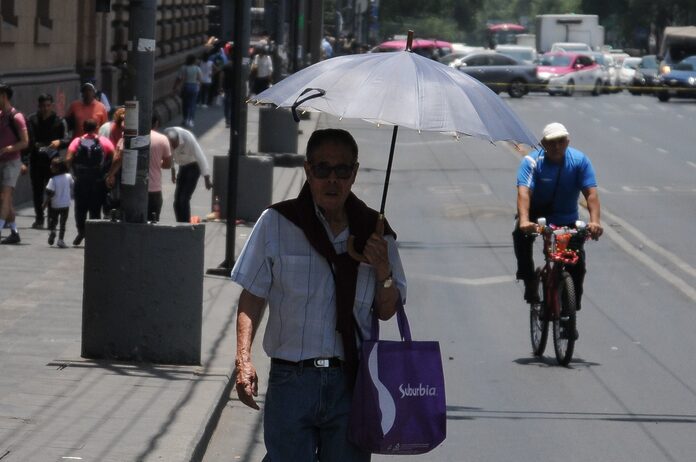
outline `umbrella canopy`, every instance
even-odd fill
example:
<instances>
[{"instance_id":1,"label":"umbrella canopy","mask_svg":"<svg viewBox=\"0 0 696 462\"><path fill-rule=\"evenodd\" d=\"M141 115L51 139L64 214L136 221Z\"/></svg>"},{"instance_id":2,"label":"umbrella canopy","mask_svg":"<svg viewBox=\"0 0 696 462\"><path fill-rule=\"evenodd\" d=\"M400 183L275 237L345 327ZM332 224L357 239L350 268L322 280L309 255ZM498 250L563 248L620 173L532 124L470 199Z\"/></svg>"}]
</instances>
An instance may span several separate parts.
<instances>
[{"instance_id":1,"label":"umbrella canopy","mask_svg":"<svg viewBox=\"0 0 696 462\"><path fill-rule=\"evenodd\" d=\"M325 60L299 71L251 99L255 103L271 103L281 107L297 107L302 110L320 111L343 118L356 118L379 124L387 124L428 131L451 132L492 141L510 141L534 146L538 141L502 99L479 81L455 69L408 51L389 53L347 55ZM322 96L302 101L307 95L300 97L308 88L321 90Z\"/></svg>"}]
</instances>

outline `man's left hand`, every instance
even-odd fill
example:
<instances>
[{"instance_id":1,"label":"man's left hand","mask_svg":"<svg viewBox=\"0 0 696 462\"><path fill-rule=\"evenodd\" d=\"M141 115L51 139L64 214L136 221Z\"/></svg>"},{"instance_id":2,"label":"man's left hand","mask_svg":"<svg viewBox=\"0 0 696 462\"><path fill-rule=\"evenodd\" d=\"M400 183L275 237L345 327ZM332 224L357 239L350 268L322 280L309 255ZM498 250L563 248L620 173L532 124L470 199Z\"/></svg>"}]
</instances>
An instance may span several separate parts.
<instances>
[{"instance_id":1,"label":"man's left hand","mask_svg":"<svg viewBox=\"0 0 696 462\"><path fill-rule=\"evenodd\" d=\"M603 233L603 228L600 223L590 222L587 226L590 235L593 240L598 240L599 238Z\"/></svg>"},{"instance_id":2,"label":"man's left hand","mask_svg":"<svg viewBox=\"0 0 696 462\"><path fill-rule=\"evenodd\" d=\"M391 270L388 255L388 246L386 241L383 237L384 224L383 219L379 219L377 223L375 232L371 235L366 243L363 253L369 264L375 268L377 281L381 281L389 277Z\"/></svg>"},{"instance_id":3,"label":"man's left hand","mask_svg":"<svg viewBox=\"0 0 696 462\"><path fill-rule=\"evenodd\" d=\"M27 174L28 170L28 168L26 164L22 164L20 170L20 174L23 175Z\"/></svg>"}]
</instances>

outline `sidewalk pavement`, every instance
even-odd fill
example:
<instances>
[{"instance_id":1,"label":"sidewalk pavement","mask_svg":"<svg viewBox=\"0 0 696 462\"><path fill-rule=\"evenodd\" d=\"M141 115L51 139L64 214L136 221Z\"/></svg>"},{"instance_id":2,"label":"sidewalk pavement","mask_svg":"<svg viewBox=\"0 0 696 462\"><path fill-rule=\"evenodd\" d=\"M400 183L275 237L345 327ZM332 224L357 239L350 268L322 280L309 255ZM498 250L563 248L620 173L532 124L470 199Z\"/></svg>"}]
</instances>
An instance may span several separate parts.
<instances>
[{"instance_id":1,"label":"sidewalk pavement","mask_svg":"<svg viewBox=\"0 0 696 462\"><path fill-rule=\"evenodd\" d=\"M87 360L80 357L83 269L83 247L63 249L47 246L48 231L30 229L34 218L31 203L17 209L21 245L0 245L0 461L5 462L49 462L80 461L103 462L160 461L170 462L200 460L217 419L229 396L235 351L236 303L241 289L225 278L205 275L204 286L202 340L202 364L197 367ZM227 155L230 130L225 128L220 107L198 108L195 132L212 165L212 155ZM304 180L302 167L274 167L273 202L296 196ZM205 268L215 267L225 258L225 223L206 223ZM192 214L203 217L210 212L210 192L204 189L202 179L192 199ZM248 106L247 151L257 152L258 132L258 107ZM174 186L164 171L162 223L174 222L172 203ZM313 113L312 119L300 121L299 152L303 153L308 137L317 125L318 115ZM236 227L236 254L240 252L252 224L243 224ZM71 210L65 241L71 243L76 233Z\"/></svg>"}]
</instances>

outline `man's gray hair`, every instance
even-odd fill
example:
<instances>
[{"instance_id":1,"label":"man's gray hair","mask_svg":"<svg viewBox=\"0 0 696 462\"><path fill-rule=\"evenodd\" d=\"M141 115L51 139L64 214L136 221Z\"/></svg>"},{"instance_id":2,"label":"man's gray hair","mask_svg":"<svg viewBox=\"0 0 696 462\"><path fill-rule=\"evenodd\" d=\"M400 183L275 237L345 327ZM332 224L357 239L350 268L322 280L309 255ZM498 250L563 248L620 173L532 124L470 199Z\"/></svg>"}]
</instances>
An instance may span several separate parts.
<instances>
[{"instance_id":1,"label":"man's gray hair","mask_svg":"<svg viewBox=\"0 0 696 462\"><path fill-rule=\"evenodd\" d=\"M180 140L178 131L173 128L168 128L164 130L165 137L166 135L170 143L179 144Z\"/></svg>"}]
</instances>

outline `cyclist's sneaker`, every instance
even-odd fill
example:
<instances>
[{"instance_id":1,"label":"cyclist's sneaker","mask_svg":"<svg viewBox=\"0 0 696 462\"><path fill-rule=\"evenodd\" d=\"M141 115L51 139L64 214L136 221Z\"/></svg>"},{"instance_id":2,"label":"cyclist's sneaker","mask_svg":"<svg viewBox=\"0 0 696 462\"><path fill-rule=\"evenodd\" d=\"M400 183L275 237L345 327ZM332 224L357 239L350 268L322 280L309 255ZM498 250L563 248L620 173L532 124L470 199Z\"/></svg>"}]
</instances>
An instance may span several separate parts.
<instances>
[{"instance_id":1,"label":"cyclist's sneaker","mask_svg":"<svg viewBox=\"0 0 696 462\"><path fill-rule=\"evenodd\" d=\"M526 302L532 304L536 304L540 303L538 292L538 288L536 280L524 280L525 289L524 298Z\"/></svg>"}]
</instances>

